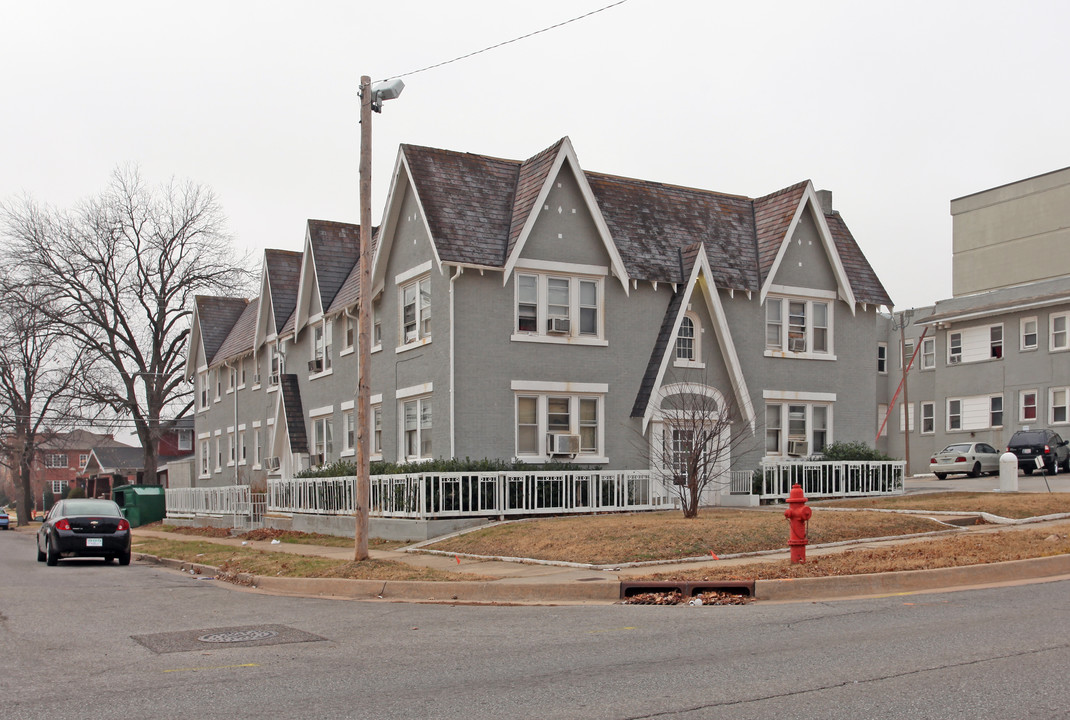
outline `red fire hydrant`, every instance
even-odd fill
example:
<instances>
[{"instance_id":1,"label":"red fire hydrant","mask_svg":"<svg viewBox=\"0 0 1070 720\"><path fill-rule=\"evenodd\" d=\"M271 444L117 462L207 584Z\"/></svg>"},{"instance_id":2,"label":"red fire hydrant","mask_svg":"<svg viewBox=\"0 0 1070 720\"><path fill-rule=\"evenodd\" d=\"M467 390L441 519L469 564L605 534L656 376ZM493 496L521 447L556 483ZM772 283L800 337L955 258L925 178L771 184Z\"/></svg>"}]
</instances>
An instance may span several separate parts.
<instances>
[{"instance_id":1,"label":"red fire hydrant","mask_svg":"<svg viewBox=\"0 0 1070 720\"><path fill-rule=\"evenodd\" d=\"M790 558L792 563L806 563L805 547L808 543L806 535L806 524L812 514L812 509L806 506L807 499L804 495L801 485L796 482L792 487L786 502L790 505L785 512L785 516L789 521L789 538Z\"/></svg>"}]
</instances>

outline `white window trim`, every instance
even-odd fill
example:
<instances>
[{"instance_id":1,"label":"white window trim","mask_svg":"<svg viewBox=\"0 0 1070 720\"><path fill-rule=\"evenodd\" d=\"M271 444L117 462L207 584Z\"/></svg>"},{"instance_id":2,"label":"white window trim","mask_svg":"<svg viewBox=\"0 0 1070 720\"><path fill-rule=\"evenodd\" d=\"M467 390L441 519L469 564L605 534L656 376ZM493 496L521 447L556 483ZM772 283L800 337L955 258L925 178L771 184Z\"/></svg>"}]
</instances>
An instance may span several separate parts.
<instances>
[{"instance_id":1,"label":"white window trim","mask_svg":"<svg viewBox=\"0 0 1070 720\"><path fill-rule=\"evenodd\" d=\"M929 436L930 435L934 435L936 426L935 421L935 402L931 401L920 402L921 413L919 429L921 435ZM927 431L925 429L926 414L924 410L928 407L931 411L930 416L932 423L932 429Z\"/></svg>"},{"instance_id":2,"label":"white window trim","mask_svg":"<svg viewBox=\"0 0 1070 720\"><path fill-rule=\"evenodd\" d=\"M205 369L197 373L198 381L198 406L197 413L205 413L209 408L211 404L210 383L210 374L209 370Z\"/></svg>"},{"instance_id":3,"label":"white window trim","mask_svg":"<svg viewBox=\"0 0 1070 720\"><path fill-rule=\"evenodd\" d=\"M374 396L369 405L369 423L370 427L369 446L369 460L381 460L383 456L382 450L381 427L380 428L380 445L377 450L375 446L375 429L374 420L377 409L380 415L380 421L382 424L384 416L383 414L382 395ZM378 397L378 400L373 399Z\"/></svg>"},{"instance_id":4,"label":"white window trim","mask_svg":"<svg viewBox=\"0 0 1070 720\"><path fill-rule=\"evenodd\" d=\"M560 460L563 456L550 454L547 450L549 431L549 419L548 404L549 398L568 398L570 427L568 434L580 435L580 400L595 400L598 426L595 452L579 453L573 456L567 456L567 462L578 464L604 464L609 462L605 449L605 395L609 386L599 384L585 384L590 387L606 387L605 391L583 390L578 388L584 384L571 385L569 391L561 389L546 389L546 385L562 387L570 384L560 383L536 383L514 382L514 400L513 413L514 447L515 456L526 463L541 464ZM519 447L518 406L520 397L536 398L536 441L539 452L520 454ZM531 386L543 386L538 390Z\"/></svg>"},{"instance_id":5,"label":"white window trim","mask_svg":"<svg viewBox=\"0 0 1070 720\"><path fill-rule=\"evenodd\" d=\"M1049 316L1049 352L1063 352L1070 351L1070 313L1051 313ZM1056 319L1061 317L1065 319L1065 331L1066 341L1065 345L1057 348L1054 344L1054 323Z\"/></svg>"},{"instance_id":6,"label":"white window trim","mask_svg":"<svg viewBox=\"0 0 1070 720\"><path fill-rule=\"evenodd\" d=\"M679 331L677 334L677 338L673 348L673 366L679 368L684 368L705 369L705 363L702 357L702 337L704 333L704 328L697 314L689 309L683 316L691 321L694 332L692 339L692 351L693 359L680 359L677 355L677 348L679 341ZM681 329L683 324L681 320Z\"/></svg>"},{"instance_id":7,"label":"white window trim","mask_svg":"<svg viewBox=\"0 0 1070 720\"><path fill-rule=\"evenodd\" d=\"M921 349L919 353L921 357L921 361L919 365L919 370L926 371L936 370L936 337L926 337L921 340ZM930 345L932 350L929 354L931 357L931 364L926 364L926 345Z\"/></svg>"},{"instance_id":8,"label":"white window trim","mask_svg":"<svg viewBox=\"0 0 1070 720\"><path fill-rule=\"evenodd\" d=\"M780 349L770 348L767 343L764 348L764 356L768 357L835 361L834 333L835 317L835 293L782 286L774 286L780 291L789 291L768 294L763 305L762 326L763 332L762 337L766 338L768 322L768 310L765 304L772 300L781 300L780 318L781 338ZM789 339L788 334L790 307L790 302L804 302L806 306L806 351L790 351L788 347ZM814 314L813 307L815 303L825 304L827 308L827 351L821 352L813 350L814 333Z\"/></svg>"},{"instance_id":9,"label":"white window trim","mask_svg":"<svg viewBox=\"0 0 1070 720\"><path fill-rule=\"evenodd\" d=\"M343 345L339 353L339 357L345 356L354 353L356 348L359 331L359 317L352 315L349 311L345 311L341 316L342 320L342 341ZM349 325L352 325L352 330L353 342L349 345L344 345L346 342L346 334Z\"/></svg>"},{"instance_id":10,"label":"white window trim","mask_svg":"<svg viewBox=\"0 0 1070 720\"><path fill-rule=\"evenodd\" d=\"M433 439L435 419L434 401L432 394L415 394L417 395L396 396L397 408L397 456L402 463L421 462L434 458L434 444L432 439L432 452L431 457L423 457L422 452L422 436L423 430L420 426L422 400L432 400L432 424L430 430ZM418 445L421 449L421 454L412 456L406 454L406 446L404 406L407 402L419 402L417 413L417 423Z\"/></svg>"},{"instance_id":11,"label":"white window trim","mask_svg":"<svg viewBox=\"0 0 1070 720\"><path fill-rule=\"evenodd\" d=\"M334 413L334 406L332 405L330 406L326 406L315 408L309 410L309 418L316 418Z\"/></svg>"},{"instance_id":12,"label":"white window trim","mask_svg":"<svg viewBox=\"0 0 1070 720\"><path fill-rule=\"evenodd\" d=\"M429 382L421 384L399 389L395 391L395 399L402 400L421 395L427 395L433 393L433 383Z\"/></svg>"},{"instance_id":13,"label":"white window trim","mask_svg":"<svg viewBox=\"0 0 1070 720\"><path fill-rule=\"evenodd\" d=\"M1024 389L1019 391L1018 396L1018 410L1019 422L1024 424L1026 423L1035 424L1039 422L1041 417L1040 400L1039 390L1035 389ZM1034 406L1035 416L1029 420L1025 416L1025 412L1026 406L1024 401L1027 394L1032 394L1034 397Z\"/></svg>"},{"instance_id":14,"label":"white window trim","mask_svg":"<svg viewBox=\"0 0 1070 720\"><path fill-rule=\"evenodd\" d=\"M877 372L881 375L888 375L888 370L889 357L888 352L888 343L884 342L877 342L878 354L878 359ZM881 369L881 350L883 350L883 369Z\"/></svg>"},{"instance_id":15,"label":"white window trim","mask_svg":"<svg viewBox=\"0 0 1070 720\"><path fill-rule=\"evenodd\" d=\"M1020 352L1030 352L1039 350L1039 323L1037 315L1020 318L1020 331L1019 335L1020 343L1019 348ZM1026 323L1031 322L1034 324L1034 332L1032 333L1035 337L1034 345L1026 345Z\"/></svg>"},{"instance_id":16,"label":"white window trim","mask_svg":"<svg viewBox=\"0 0 1070 720\"><path fill-rule=\"evenodd\" d=\"M433 331L425 336L421 336L424 319L421 313L422 309L419 286L425 279L428 283L428 292L431 292L430 284L432 264L430 260L396 275L395 280L397 299L397 311L398 327L396 353L401 353L430 344L433 338ZM404 293L407 288L416 284L415 311L416 339L405 342L404 313ZM430 304L427 311L430 312Z\"/></svg>"},{"instance_id":17,"label":"white window trim","mask_svg":"<svg viewBox=\"0 0 1070 720\"><path fill-rule=\"evenodd\" d=\"M949 366L954 365L958 365L963 363L963 330L956 331L948 331L947 336L946 361ZM957 355L952 353L952 336L959 335L958 351ZM951 357L956 357L959 359L953 362Z\"/></svg>"},{"instance_id":18,"label":"white window trim","mask_svg":"<svg viewBox=\"0 0 1070 720\"><path fill-rule=\"evenodd\" d=\"M949 398L945 399L945 431L950 433L953 432L969 432L963 429L963 398ZM959 402L959 409L957 415L960 425L956 428L951 428L951 418L953 414L951 411L951 402Z\"/></svg>"},{"instance_id":19,"label":"white window trim","mask_svg":"<svg viewBox=\"0 0 1070 720\"><path fill-rule=\"evenodd\" d=\"M512 303L513 329L510 339L514 342L533 342L550 344L576 345L605 347L609 344L605 336L605 317L606 313L605 278L608 273L608 267L541 261L525 261L522 265L518 260L517 271L513 273L514 286ZM569 311L570 329L568 334L552 334L547 332L548 315L548 283L551 278L565 279L569 281ZM520 275L535 276L537 285L536 298L536 332L519 331L519 309ZM597 297L596 302L598 314L596 334L580 334L581 296L581 282L595 283Z\"/></svg>"},{"instance_id":20,"label":"white window trim","mask_svg":"<svg viewBox=\"0 0 1070 720\"><path fill-rule=\"evenodd\" d=\"M309 380L314 380L333 374L332 350L333 334L333 321L321 317L310 325L309 332L310 363L322 359L322 370L309 372ZM323 351L320 357L315 335L317 328L321 334Z\"/></svg>"},{"instance_id":21,"label":"white window trim","mask_svg":"<svg viewBox=\"0 0 1070 720\"><path fill-rule=\"evenodd\" d=\"M1070 424L1070 386L1058 386L1049 388L1048 393L1048 424L1059 426ZM1054 402L1054 397L1055 393L1060 391L1064 393L1064 400L1065 404L1063 406L1066 410L1066 420L1060 421L1055 420L1055 412L1056 406Z\"/></svg>"},{"instance_id":22,"label":"white window trim","mask_svg":"<svg viewBox=\"0 0 1070 720\"><path fill-rule=\"evenodd\" d=\"M765 390L763 393L763 399L767 401L800 402L833 403L837 401L837 393L831 393L790 391L773 390Z\"/></svg>"},{"instance_id":23,"label":"white window trim","mask_svg":"<svg viewBox=\"0 0 1070 720\"><path fill-rule=\"evenodd\" d=\"M766 447L764 454L765 459L793 457L787 454L788 447L786 443L791 439L789 435L790 419L789 405L802 405L806 407L805 415L806 431L805 441L811 450L810 455L819 454L813 451L814 446L813 437L814 432L813 417L813 409L818 406L826 408L825 447L834 442L834 394L809 393L809 395L827 397L831 395L832 399L824 399L818 400L782 397L766 397L766 405L779 405L781 409L780 413L779 444L776 452L770 452ZM767 424L763 433L762 440L764 448L765 437L764 432L768 430ZM774 394L787 395L791 393L777 393L773 390Z\"/></svg>"},{"instance_id":24,"label":"white window trim","mask_svg":"<svg viewBox=\"0 0 1070 720\"><path fill-rule=\"evenodd\" d=\"M993 429L1000 429L1006 425L1006 413L1005 400L1002 394L989 395L989 427ZM1003 417L1003 422L998 425L992 423L992 400L997 397L1000 398L1002 408L1000 412Z\"/></svg>"}]
</instances>

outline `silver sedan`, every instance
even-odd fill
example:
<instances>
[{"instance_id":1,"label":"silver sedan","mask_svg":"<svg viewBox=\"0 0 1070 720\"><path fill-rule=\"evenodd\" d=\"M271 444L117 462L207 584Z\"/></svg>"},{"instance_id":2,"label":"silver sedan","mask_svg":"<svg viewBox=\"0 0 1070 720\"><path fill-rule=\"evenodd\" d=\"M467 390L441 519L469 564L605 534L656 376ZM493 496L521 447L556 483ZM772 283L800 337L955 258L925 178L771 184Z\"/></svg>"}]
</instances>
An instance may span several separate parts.
<instances>
[{"instance_id":1,"label":"silver sedan","mask_svg":"<svg viewBox=\"0 0 1070 720\"><path fill-rule=\"evenodd\" d=\"M949 445L939 452L935 453L930 459L930 470L938 479L943 480L950 474L960 473L973 477L978 477L984 473L998 473L1000 452L987 443L978 442L976 443L957 443Z\"/></svg>"}]
</instances>

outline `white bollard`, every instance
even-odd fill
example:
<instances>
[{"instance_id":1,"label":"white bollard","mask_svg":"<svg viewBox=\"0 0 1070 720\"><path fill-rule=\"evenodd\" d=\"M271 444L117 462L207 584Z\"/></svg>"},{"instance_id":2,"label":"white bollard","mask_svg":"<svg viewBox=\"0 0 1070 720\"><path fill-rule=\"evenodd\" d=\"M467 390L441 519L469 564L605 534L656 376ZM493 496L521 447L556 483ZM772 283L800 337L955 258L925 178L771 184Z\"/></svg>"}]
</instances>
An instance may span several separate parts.
<instances>
[{"instance_id":1,"label":"white bollard","mask_svg":"<svg viewBox=\"0 0 1070 720\"><path fill-rule=\"evenodd\" d=\"M1001 492L1018 492L1018 457L1012 453L1008 452L1001 455L999 463L1000 468L999 473Z\"/></svg>"}]
</instances>

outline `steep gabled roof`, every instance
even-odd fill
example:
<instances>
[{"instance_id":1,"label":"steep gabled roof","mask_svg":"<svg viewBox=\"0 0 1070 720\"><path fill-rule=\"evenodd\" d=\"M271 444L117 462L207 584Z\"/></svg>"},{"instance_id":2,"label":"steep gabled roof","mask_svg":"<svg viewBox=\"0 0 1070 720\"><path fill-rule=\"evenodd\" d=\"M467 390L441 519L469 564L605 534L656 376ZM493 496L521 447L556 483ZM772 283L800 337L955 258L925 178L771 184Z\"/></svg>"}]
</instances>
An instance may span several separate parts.
<instances>
[{"instance_id":1,"label":"steep gabled roof","mask_svg":"<svg viewBox=\"0 0 1070 720\"><path fill-rule=\"evenodd\" d=\"M338 291L325 314L331 315L340 312L344 309L356 304L360 298L360 271L359 256ZM379 232L379 227L372 227L372 254L375 250Z\"/></svg>"},{"instance_id":2,"label":"steep gabled roof","mask_svg":"<svg viewBox=\"0 0 1070 720\"><path fill-rule=\"evenodd\" d=\"M301 265L303 254L299 252L274 249L266 249L265 254L265 271L269 285L271 306L275 322L275 333L281 333L285 324L290 318L296 307Z\"/></svg>"},{"instance_id":3,"label":"steep gabled roof","mask_svg":"<svg viewBox=\"0 0 1070 720\"><path fill-rule=\"evenodd\" d=\"M851 284L856 302L892 307L892 302L880 280L860 249L845 223L837 212L825 213L825 218L836 245L844 269L851 280Z\"/></svg>"},{"instance_id":4,"label":"steep gabled roof","mask_svg":"<svg viewBox=\"0 0 1070 720\"><path fill-rule=\"evenodd\" d=\"M803 181L753 201L755 238L757 253L757 267L760 274L759 284L765 282L774 264L776 258L785 240L788 231L801 203L808 181Z\"/></svg>"},{"instance_id":5,"label":"steep gabled roof","mask_svg":"<svg viewBox=\"0 0 1070 720\"><path fill-rule=\"evenodd\" d=\"M357 263L359 256L360 226L355 224L310 219L307 224L311 255L320 295L320 307L327 310Z\"/></svg>"},{"instance_id":6,"label":"steep gabled roof","mask_svg":"<svg viewBox=\"0 0 1070 720\"><path fill-rule=\"evenodd\" d=\"M214 355L209 361L209 365L215 365L250 352L254 346L256 323L259 306L259 297L247 302L246 307L232 327L229 333Z\"/></svg>"},{"instance_id":7,"label":"steep gabled roof","mask_svg":"<svg viewBox=\"0 0 1070 720\"><path fill-rule=\"evenodd\" d=\"M195 301L200 335L206 360L210 363L217 353L235 324L245 310L249 301L245 299L209 296L197 296Z\"/></svg>"},{"instance_id":8,"label":"steep gabled roof","mask_svg":"<svg viewBox=\"0 0 1070 720\"><path fill-rule=\"evenodd\" d=\"M636 398L631 413L632 418L642 418L645 414L651 398L655 391L664 357L674 333L675 324L683 302L685 291L682 287L672 293L667 307Z\"/></svg>"},{"instance_id":9,"label":"steep gabled roof","mask_svg":"<svg viewBox=\"0 0 1070 720\"><path fill-rule=\"evenodd\" d=\"M587 177L630 277L655 282L685 282L687 277L681 277L677 254L679 250L698 241L703 242L714 267L715 279L720 287L756 291L759 287L756 271L753 218L750 199L743 197L588 172Z\"/></svg>"},{"instance_id":10,"label":"steep gabled roof","mask_svg":"<svg viewBox=\"0 0 1070 720\"><path fill-rule=\"evenodd\" d=\"M519 162L405 144L401 148L413 184L422 205L433 240L442 261L500 267L504 261L506 244L512 219L512 213L519 168Z\"/></svg>"},{"instance_id":11,"label":"steep gabled roof","mask_svg":"<svg viewBox=\"0 0 1070 720\"><path fill-rule=\"evenodd\" d=\"M508 239L505 258L512 253L534 206L565 140L563 139L520 164L518 172Z\"/></svg>"},{"instance_id":12,"label":"steep gabled roof","mask_svg":"<svg viewBox=\"0 0 1070 720\"><path fill-rule=\"evenodd\" d=\"M58 433L48 439L37 443L36 447L40 450L88 450L92 448L119 447L130 447L128 444L115 440L112 434L101 434L79 429L64 433Z\"/></svg>"},{"instance_id":13,"label":"steep gabled roof","mask_svg":"<svg viewBox=\"0 0 1070 720\"><path fill-rule=\"evenodd\" d=\"M95 447L91 450L89 459L83 472L90 474L123 474L140 470L144 468L144 450L139 447Z\"/></svg>"}]
</instances>

